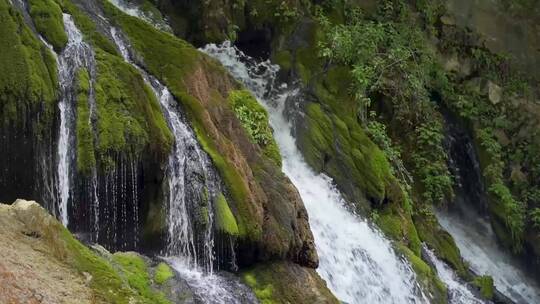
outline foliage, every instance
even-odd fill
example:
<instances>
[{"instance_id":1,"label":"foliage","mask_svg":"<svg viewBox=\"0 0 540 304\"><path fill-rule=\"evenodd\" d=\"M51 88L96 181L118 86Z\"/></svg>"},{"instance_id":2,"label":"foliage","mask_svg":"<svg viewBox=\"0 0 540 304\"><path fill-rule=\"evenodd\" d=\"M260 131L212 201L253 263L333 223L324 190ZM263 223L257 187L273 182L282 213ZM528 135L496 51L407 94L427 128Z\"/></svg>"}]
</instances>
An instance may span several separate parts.
<instances>
[{"instance_id":1,"label":"foliage","mask_svg":"<svg viewBox=\"0 0 540 304\"><path fill-rule=\"evenodd\" d=\"M478 276L473 279L473 284L479 288L481 295L485 298L489 300L493 299L495 289L493 283L493 278L490 276Z\"/></svg>"},{"instance_id":2,"label":"foliage","mask_svg":"<svg viewBox=\"0 0 540 304\"><path fill-rule=\"evenodd\" d=\"M273 137L271 128L268 122L268 113L247 90L238 90L229 92L228 102L230 102L238 118L249 135L252 140L264 150L264 154L274 161L279 166L281 166L281 156L279 152L279 149Z\"/></svg>"},{"instance_id":3,"label":"foliage","mask_svg":"<svg viewBox=\"0 0 540 304\"><path fill-rule=\"evenodd\" d=\"M412 183L412 178L405 167L401 159L401 154L400 149L393 144L391 138L388 136L385 124L375 120L376 113L372 111L370 114L371 119L367 122L366 127L366 132L370 137L381 149L384 153L386 157L392 165L392 174L399 177L401 182L408 186Z\"/></svg>"},{"instance_id":4,"label":"foliage","mask_svg":"<svg viewBox=\"0 0 540 304\"><path fill-rule=\"evenodd\" d=\"M442 146L443 137L442 118L437 113L436 107L430 100L432 80L430 76L432 71L438 68L433 58L434 57L423 34L408 17L410 13L405 4L393 5L391 1L384 1L379 4L379 9L376 20L365 18L360 10L352 9L344 24L334 24L323 14L319 13L319 22L325 33L325 37L319 44L320 55L328 60L351 66L351 73L354 81L352 89L359 108L359 119L385 152L388 158L395 164L399 158L398 153L389 148L381 136L383 130L377 122L369 121L368 113L370 108L383 106L375 103L392 103L394 119L402 127L401 134L412 137L404 140L400 138L407 152L412 154L412 162L415 169L414 174L423 185L423 198L429 203L439 203L447 196L451 196L453 183L447 167L447 155ZM380 95L391 100L372 99Z\"/></svg>"}]
</instances>

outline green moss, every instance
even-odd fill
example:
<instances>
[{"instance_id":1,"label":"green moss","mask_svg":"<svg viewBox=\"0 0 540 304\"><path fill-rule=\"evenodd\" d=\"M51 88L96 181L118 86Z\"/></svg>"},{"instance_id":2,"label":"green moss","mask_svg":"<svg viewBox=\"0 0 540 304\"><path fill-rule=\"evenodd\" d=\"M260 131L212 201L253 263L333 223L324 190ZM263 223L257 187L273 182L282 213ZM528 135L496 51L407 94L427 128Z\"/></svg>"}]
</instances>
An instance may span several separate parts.
<instances>
[{"instance_id":1,"label":"green moss","mask_svg":"<svg viewBox=\"0 0 540 304\"><path fill-rule=\"evenodd\" d=\"M268 122L268 114L264 108L259 104L249 91L243 90L237 90L229 92L228 100L235 112L237 117L240 121L254 143L260 146L263 150L264 155L275 162L278 167L281 167L282 159L276 142L272 134L271 128Z\"/></svg>"},{"instance_id":2,"label":"green moss","mask_svg":"<svg viewBox=\"0 0 540 304\"><path fill-rule=\"evenodd\" d=\"M77 152L77 170L84 175L90 174L92 169L95 168L96 162L94 151L94 136L90 119L89 101L90 87L90 81L87 69L80 69L77 74Z\"/></svg>"},{"instance_id":3,"label":"green moss","mask_svg":"<svg viewBox=\"0 0 540 304\"><path fill-rule=\"evenodd\" d=\"M461 258L460 252L451 235L440 227L436 218L430 208L425 207L423 210L414 216L414 220L420 239L432 249L439 258L451 266L458 274L462 279L469 279L468 267Z\"/></svg>"},{"instance_id":4,"label":"green moss","mask_svg":"<svg viewBox=\"0 0 540 304\"><path fill-rule=\"evenodd\" d=\"M21 126L25 125L30 116L40 118L29 121L27 125L32 125L35 131L48 131L53 120L57 93L57 78L56 65L51 53L33 34L31 30L27 27L20 13L5 0L0 0L0 48L0 65L2 69L0 76L0 115L3 124Z\"/></svg>"},{"instance_id":5,"label":"green moss","mask_svg":"<svg viewBox=\"0 0 540 304\"><path fill-rule=\"evenodd\" d=\"M93 46L101 49L111 54L120 55L114 45L109 39L99 32L94 21L77 7L71 0L54 0L59 3L63 10L68 13L73 17L75 23L79 29L83 34L86 40L90 42Z\"/></svg>"},{"instance_id":6,"label":"green moss","mask_svg":"<svg viewBox=\"0 0 540 304\"><path fill-rule=\"evenodd\" d=\"M259 301L264 304L271 304L278 303L273 298L273 285L269 284L262 286L257 281L254 274L247 272L242 277L245 283L252 289L256 296Z\"/></svg>"},{"instance_id":7,"label":"green moss","mask_svg":"<svg viewBox=\"0 0 540 304\"><path fill-rule=\"evenodd\" d=\"M194 74L197 68L203 68L205 71L226 77L225 70L186 42L167 33L158 31L150 25L136 18L123 14L106 1L102 1L105 11L111 19L117 22L128 36L133 47L137 50L144 60L144 64L148 71L157 77L166 84L172 93L183 106L200 143L204 150L209 154L228 188L235 206L232 210L237 216L238 229L241 237L257 240L261 237L262 231L260 224L253 216L253 203L248 200L249 191L245 182L233 163L224 157L214 138L209 135L206 129L208 113L199 100L189 94L183 80ZM222 143L220 148L226 149Z\"/></svg>"},{"instance_id":8,"label":"green moss","mask_svg":"<svg viewBox=\"0 0 540 304\"><path fill-rule=\"evenodd\" d=\"M223 194L219 194L216 199L215 206L215 210L216 226L219 231L226 233L230 235L235 236L239 235L239 231L237 223L235 218L230 208L226 199Z\"/></svg>"},{"instance_id":9,"label":"green moss","mask_svg":"<svg viewBox=\"0 0 540 304\"><path fill-rule=\"evenodd\" d=\"M494 287L493 280L491 276L478 276L474 278L473 283L476 287L478 287L482 296L487 299L492 300L494 295Z\"/></svg>"},{"instance_id":10,"label":"green moss","mask_svg":"<svg viewBox=\"0 0 540 304\"><path fill-rule=\"evenodd\" d=\"M30 0L28 3L30 7L30 14L37 29L54 48L58 53L66 46L68 39L64 28L62 11L59 5L54 0Z\"/></svg>"},{"instance_id":11,"label":"green moss","mask_svg":"<svg viewBox=\"0 0 540 304\"><path fill-rule=\"evenodd\" d=\"M109 155L116 152L123 152L129 155L139 155L147 146L158 155L167 155L172 146L173 137L162 114L159 104L151 90L145 83L136 69L118 57L96 49L97 77L95 88L95 94L98 120L97 124L99 143L96 148L103 163L107 165Z\"/></svg>"},{"instance_id":12,"label":"green moss","mask_svg":"<svg viewBox=\"0 0 540 304\"><path fill-rule=\"evenodd\" d=\"M170 303L162 293L154 291L151 287L151 283L147 265L142 257L135 253L122 253L118 252L113 255L113 261L120 266L121 271L128 283L130 287L134 289L141 298L143 303L162 304Z\"/></svg>"},{"instance_id":13,"label":"green moss","mask_svg":"<svg viewBox=\"0 0 540 304\"><path fill-rule=\"evenodd\" d=\"M292 56L290 52L286 51L279 51L275 53L272 61L276 63L280 66L280 68L287 72L291 70L292 66Z\"/></svg>"},{"instance_id":14,"label":"green moss","mask_svg":"<svg viewBox=\"0 0 540 304\"><path fill-rule=\"evenodd\" d=\"M443 282L441 282L437 275L435 271L418 256L413 253L410 249L404 246L398 246L398 250L405 256L411 265L413 269L417 275L417 279L422 285L428 289L433 297L434 303L447 303L447 289Z\"/></svg>"},{"instance_id":15,"label":"green moss","mask_svg":"<svg viewBox=\"0 0 540 304\"><path fill-rule=\"evenodd\" d=\"M160 262L156 268L154 278L155 283L159 284L163 284L173 277L174 277L174 274L171 268L166 264L166 263Z\"/></svg>"},{"instance_id":16,"label":"green moss","mask_svg":"<svg viewBox=\"0 0 540 304\"><path fill-rule=\"evenodd\" d=\"M390 204L383 209L377 212L375 222L380 229L389 237L407 246L416 256L420 256L421 247L421 243L414 224L409 214L405 210L394 204Z\"/></svg>"},{"instance_id":17,"label":"green moss","mask_svg":"<svg viewBox=\"0 0 540 304\"><path fill-rule=\"evenodd\" d=\"M259 301L264 304L293 303L297 304L326 303L338 304L339 302L331 293L327 288L325 283L320 278L313 269L303 268L295 264L284 262L272 262L274 263L261 264L244 271L240 274L242 279L254 292Z\"/></svg>"}]
</instances>

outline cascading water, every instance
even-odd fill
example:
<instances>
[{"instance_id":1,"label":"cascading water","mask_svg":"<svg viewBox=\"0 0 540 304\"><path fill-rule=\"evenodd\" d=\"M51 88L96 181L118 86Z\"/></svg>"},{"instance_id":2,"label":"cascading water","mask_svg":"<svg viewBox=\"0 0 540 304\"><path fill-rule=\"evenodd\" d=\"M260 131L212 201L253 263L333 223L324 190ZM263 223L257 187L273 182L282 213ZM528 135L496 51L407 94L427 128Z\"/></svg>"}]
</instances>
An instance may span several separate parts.
<instances>
[{"instance_id":1,"label":"cascading water","mask_svg":"<svg viewBox=\"0 0 540 304\"><path fill-rule=\"evenodd\" d=\"M370 227L367 222L350 213L345 206L345 201L333 185L331 179L321 174L316 174L306 163L297 148L289 124L283 114L286 98L296 92L284 90L280 93L274 82L278 68L267 62L257 63L232 46L228 41L221 46L207 45L202 51L219 60L235 78L245 84L269 112L272 127L283 158L283 171L298 189L307 209L320 261L318 272L327 282L330 288L339 299L347 303L424 303L428 301L416 283L415 275L410 266L395 254L389 241L384 238L380 232Z\"/></svg>"},{"instance_id":2,"label":"cascading water","mask_svg":"<svg viewBox=\"0 0 540 304\"><path fill-rule=\"evenodd\" d=\"M487 217L479 212L484 209L488 204L483 183L480 166L472 141L467 132L449 113L445 113L447 129L446 143L450 152L450 168L456 178L455 198L447 210L439 210L436 214L441 226L452 235L465 261L469 263L471 269L475 274L492 276L496 289L506 297L516 303L540 303L540 285L524 271L522 264L508 252L503 251L498 242Z\"/></svg>"},{"instance_id":3,"label":"cascading water","mask_svg":"<svg viewBox=\"0 0 540 304\"><path fill-rule=\"evenodd\" d=\"M157 17L150 13L146 13L140 10L137 4L128 2L124 0L107 0L114 5L119 9L128 15L136 17L143 20L148 23L152 24L155 27L160 30L165 31L172 33L173 32L171 28L168 23L164 20L158 17Z\"/></svg>"},{"instance_id":4,"label":"cascading water","mask_svg":"<svg viewBox=\"0 0 540 304\"><path fill-rule=\"evenodd\" d=\"M200 301L211 304L258 303L250 289L239 282L238 278L231 276L227 277L214 273L214 266L220 257L215 255L214 241L213 210L211 203L221 191L221 183L208 156L200 147L193 133L179 109L177 102L170 93L167 87L162 84L154 77L139 67L131 58L129 45L120 32L114 26L111 30L111 35L125 60L137 68L140 72L147 85L151 87L156 97L159 101L175 140L175 144L168 160L166 172L167 181L166 196L168 207L167 224L168 228L167 247L164 259L174 268L193 290ZM202 230L193 222L197 215L195 210L207 210L207 221ZM236 263L231 261L232 266Z\"/></svg>"},{"instance_id":5,"label":"cascading water","mask_svg":"<svg viewBox=\"0 0 540 304\"><path fill-rule=\"evenodd\" d=\"M459 249L463 257L469 264L473 272L482 275L492 275L495 287L504 295L516 303L522 304L529 303L540 303L540 286L522 270L520 268L519 262L508 253L502 251L497 242L494 234L489 223L479 217L479 215L473 210L469 210L475 217L466 216L462 213L450 212L438 212L437 216L442 227L450 233L454 238Z\"/></svg>"},{"instance_id":6,"label":"cascading water","mask_svg":"<svg viewBox=\"0 0 540 304\"><path fill-rule=\"evenodd\" d=\"M93 60L94 56L91 47L84 42L82 35L75 25L71 16L67 14L63 14L63 19L64 25L68 38L68 43L58 58L59 81L60 83L61 97L58 105L60 113L60 127L57 152L57 206L60 218L63 224L67 227L69 221L68 216L68 207L72 198L72 188L73 170L72 166L75 158L75 153L73 149L75 141L75 134L72 132L75 128L75 111L76 93L74 88L77 71L81 68L86 68L93 71L94 64Z\"/></svg>"},{"instance_id":7,"label":"cascading water","mask_svg":"<svg viewBox=\"0 0 540 304\"><path fill-rule=\"evenodd\" d=\"M480 299L471 291L470 287L461 281L457 275L447 264L440 260L438 258L433 251L424 246L423 250L426 252L430 260L436 268L438 276L445 284L447 288L449 304L482 304L487 302Z\"/></svg>"}]
</instances>

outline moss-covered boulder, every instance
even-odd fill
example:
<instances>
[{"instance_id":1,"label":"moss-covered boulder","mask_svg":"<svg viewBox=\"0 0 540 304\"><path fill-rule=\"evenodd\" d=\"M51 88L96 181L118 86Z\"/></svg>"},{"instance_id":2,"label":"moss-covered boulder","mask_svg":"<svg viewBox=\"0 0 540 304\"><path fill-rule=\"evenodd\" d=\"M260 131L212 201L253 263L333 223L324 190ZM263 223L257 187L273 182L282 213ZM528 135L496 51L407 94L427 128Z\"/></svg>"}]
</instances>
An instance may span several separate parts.
<instances>
[{"instance_id":1,"label":"moss-covered boulder","mask_svg":"<svg viewBox=\"0 0 540 304\"><path fill-rule=\"evenodd\" d=\"M62 225L35 202L20 200L11 205L0 205L0 247L4 256L0 267L3 274L0 287L0 303L32 303L42 301L53 303L69 303L74 301L82 303L174 303L155 287L151 274L153 272L147 259L135 253L117 253L113 255L104 250L96 251L88 248L75 239ZM163 283L167 276L160 275L159 281Z\"/></svg>"},{"instance_id":2,"label":"moss-covered boulder","mask_svg":"<svg viewBox=\"0 0 540 304\"><path fill-rule=\"evenodd\" d=\"M255 293L260 302L264 304L293 303L303 304L314 303L333 303L337 304L339 302L330 291L327 287L325 282L321 279L313 269L305 268L292 263L282 262L271 262L273 263L261 264L246 270L241 273L242 279Z\"/></svg>"},{"instance_id":3,"label":"moss-covered boulder","mask_svg":"<svg viewBox=\"0 0 540 304\"><path fill-rule=\"evenodd\" d=\"M60 52L66 44L68 40L64 27L62 11L59 5L53 0L30 0L28 3L30 8L29 12L36 28L45 39L54 47L55 51Z\"/></svg>"},{"instance_id":4,"label":"moss-covered boulder","mask_svg":"<svg viewBox=\"0 0 540 304\"><path fill-rule=\"evenodd\" d=\"M226 185L227 190L224 194L230 211L234 217L238 231L240 261L247 264L272 258L288 258L303 265L316 266L317 262L313 241L307 219L307 214L297 191L282 173L275 160L268 156L242 123L228 98L231 92L241 89L240 85L214 60L205 55L186 42L167 33L158 31L148 23L122 13L106 1L102 1L104 10L111 20L124 31L140 60L139 64L166 84L179 103L190 122L203 149L208 153ZM224 216L223 226L232 233L236 232L231 216ZM222 215L230 215L227 211Z\"/></svg>"},{"instance_id":5,"label":"moss-covered boulder","mask_svg":"<svg viewBox=\"0 0 540 304\"><path fill-rule=\"evenodd\" d=\"M51 143L54 138L54 122L58 90L58 83L56 63L52 53L34 34L19 11L6 0L1 0L0 5L0 66L2 67L0 75L0 168L0 187L4 190L0 194L0 200L11 201L23 193L35 197L42 197L46 187L40 177L48 174L43 171L52 165L53 147ZM36 170L20 170L21 166L30 167Z\"/></svg>"}]
</instances>

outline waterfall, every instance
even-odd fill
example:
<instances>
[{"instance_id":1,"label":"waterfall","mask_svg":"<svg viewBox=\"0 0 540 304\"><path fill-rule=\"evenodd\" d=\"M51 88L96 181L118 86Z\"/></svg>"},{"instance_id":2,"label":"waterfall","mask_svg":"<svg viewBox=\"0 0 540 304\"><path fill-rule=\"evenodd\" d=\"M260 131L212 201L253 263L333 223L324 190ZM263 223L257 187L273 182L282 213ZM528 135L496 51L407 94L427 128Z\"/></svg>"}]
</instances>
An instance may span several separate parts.
<instances>
[{"instance_id":1,"label":"waterfall","mask_svg":"<svg viewBox=\"0 0 540 304\"><path fill-rule=\"evenodd\" d=\"M481 212L487 209L488 201L479 163L472 141L466 129L449 113L443 112L446 121L447 131L446 144L450 153L450 168L457 181L454 188L455 198L447 210L440 210L435 213L442 227L452 235L464 259L475 274L492 276L496 290L515 303L540 303L540 285L527 272L522 263L510 253L501 248L487 216Z\"/></svg>"},{"instance_id":2,"label":"waterfall","mask_svg":"<svg viewBox=\"0 0 540 304\"><path fill-rule=\"evenodd\" d=\"M468 210L469 216L463 213L451 212L438 212L437 216L442 227L450 233L454 238L459 249L463 257L469 264L473 272L482 275L491 275L494 281L494 284L498 291L516 303L522 304L529 303L540 303L540 286L528 275L522 270L519 262L507 252L503 252L499 246L489 223L483 219L473 210Z\"/></svg>"},{"instance_id":3,"label":"waterfall","mask_svg":"<svg viewBox=\"0 0 540 304\"><path fill-rule=\"evenodd\" d=\"M409 265L395 254L390 242L377 230L372 228L367 222L348 211L344 199L328 177L322 174L317 174L307 165L295 144L295 140L291 134L291 128L283 113L286 98L295 92L284 87L278 88L275 79L278 67L267 62L257 63L232 46L228 41L221 46L211 45L206 46L203 51L220 61L235 78L246 85L269 112L271 125L283 158L283 170L299 191L309 215L309 219L320 261L318 272L327 282L328 286L339 299L347 303L424 303L428 301L416 282L414 273Z\"/></svg>"},{"instance_id":4,"label":"waterfall","mask_svg":"<svg viewBox=\"0 0 540 304\"><path fill-rule=\"evenodd\" d=\"M134 3L130 3L125 0L107 0L119 9L126 14L131 16L136 17L152 25L158 29L164 31L171 33L173 32L172 28L169 25L166 20L162 19L161 20L161 16L156 16L152 13L148 13L140 10L138 4Z\"/></svg>"},{"instance_id":5,"label":"waterfall","mask_svg":"<svg viewBox=\"0 0 540 304\"><path fill-rule=\"evenodd\" d=\"M89 71L93 69L93 52L90 46L85 43L81 33L75 25L71 16L67 14L63 14L63 19L64 25L68 38L68 43L58 58L58 67L61 96L58 105L60 113L60 125L57 152L57 195L56 199L59 216L63 224L67 226L69 222L68 213L68 207L72 199L72 193L73 167L75 156L75 135L73 131L75 127L76 107L75 103L76 95L74 86L77 72L80 68L87 68Z\"/></svg>"},{"instance_id":6,"label":"waterfall","mask_svg":"<svg viewBox=\"0 0 540 304\"><path fill-rule=\"evenodd\" d=\"M474 295L469 286L462 282L454 271L445 263L438 258L433 251L429 249L425 246L423 246L423 250L427 253L428 257L435 267L439 278L443 281L447 288L449 300L449 304L482 304L487 302L480 299L475 295Z\"/></svg>"},{"instance_id":7,"label":"waterfall","mask_svg":"<svg viewBox=\"0 0 540 304\"><path fill-rule=\"evenodd\" d=\"M172 151L168 159L166 170L167 185L165 191L167 206L167 246L164 259L188 284L199 301L210 304L230 304L253 303L258 302L249 288L242 284L237 277L215 272L214 265L219 264L221 257L215 255L214 236L214 219L212 202L221 191L221 183L219 177L213 168L210 158L200 147L193 132L179 108L178 103L171 94L167 87L162 84L154 77L138 66L132 59L128 42L117 28L111 27L110 32L112 37L125 60L139 70L146 84L150 86L159 102L175 141ZM208 221L201 231L197 231L194 219L197 215L195 211L201 209L203 201L207 201ZM235 262L233 253L231 264L234 269ZM235 245L230 238L231 247Z\"/></svg>"},{"instance_id":8,"label":"waterfall","mask_svg":"<svg viewBox=\"0 0 540 304\"><path fill-rule=\"evenodd\" d=\"M169 156L166 169L167 188L165 192L167 201L167 225L168 229L166 254L172 256L182 256L194 266L200 265L211 274L216 257L214 256L213 217L213 208L206 208L208 221L203 233L198 236L193 221L193 210L200 210L202 206L194 205L198 202L203 204L205 199L211 202L220 193L220 184L209 157L200 147L193 133L178 108L178 103L173 97L168 89L155 78L139 67L131 59L128 44L117 29L112 27L111 34L122 55L126 61L136 67L140 72L146 84L150 86L160 103L170 129L175 139L173 149ZM204 198L204 193L208 193L208 198Z\"/></svg>"}]
</instances>

